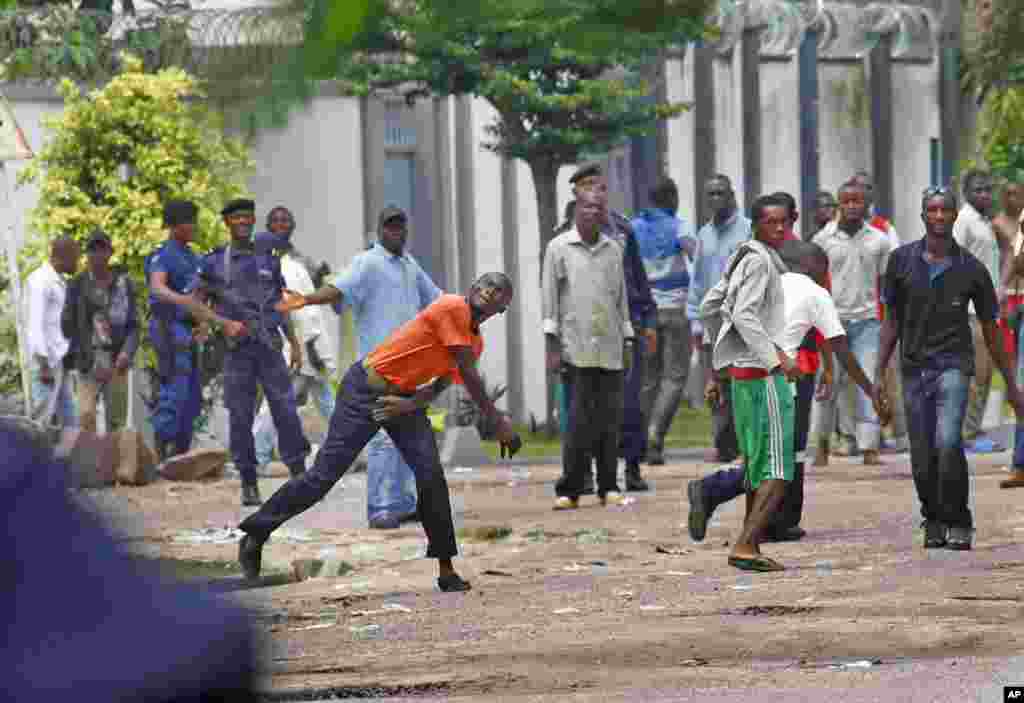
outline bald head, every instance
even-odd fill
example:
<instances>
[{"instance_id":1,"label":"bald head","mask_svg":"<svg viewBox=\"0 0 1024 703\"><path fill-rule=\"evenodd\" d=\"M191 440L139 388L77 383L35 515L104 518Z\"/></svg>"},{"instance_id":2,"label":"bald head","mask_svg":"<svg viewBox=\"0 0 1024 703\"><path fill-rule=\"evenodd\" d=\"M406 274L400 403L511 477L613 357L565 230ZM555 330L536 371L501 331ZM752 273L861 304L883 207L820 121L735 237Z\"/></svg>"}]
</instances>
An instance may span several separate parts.
<instances>
[{"instance_id":1,"label":"bald head","mask_svg":"<svg viewBox=\"0 0 1024 703\"><path fill-rule=\"evenodd\" d=\"M57 272L66 275L71 275L76 272L81 252L81 248L77 241L68 236L61 236L51 242L50 253L50 260L51 264Z\"/></svg>"},{"instance_id":2,"label":"bald head","mask_svg":"<svg viewBox=\"0 0 1024 703\"><path fill-rule=\"evenodd\" d=\"M779 250L779 255L790 270L795 273L801 273L810 277L822 286L830 265L827 254L819 245L799 240L790 240L783 243Z\"/></svg>"}]
</instances>

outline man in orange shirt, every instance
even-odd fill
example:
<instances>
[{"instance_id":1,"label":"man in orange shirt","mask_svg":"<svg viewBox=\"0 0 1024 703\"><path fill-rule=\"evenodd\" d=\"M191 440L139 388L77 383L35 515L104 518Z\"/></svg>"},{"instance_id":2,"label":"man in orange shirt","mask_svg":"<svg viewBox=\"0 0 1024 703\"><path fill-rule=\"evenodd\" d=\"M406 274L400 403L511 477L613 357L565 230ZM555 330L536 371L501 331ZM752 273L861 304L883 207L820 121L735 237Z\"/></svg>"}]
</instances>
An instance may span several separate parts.
<instances>
[{"instance_id":1,"label":"man in orange shirt","mask_svg":"<svg viewBox=\"0 0 1024 703\"><path fill-rule=\"evenodd\" d=\"M345 473L366 444L382 428L386 430L416 476L419 515L428 539L427 557L439 559L438 587L443 591L469 591L470 585L453 570L452 559L457 553L449 493L433 431L425 411L430 402L453 382L462 383L483 413L495 419L502 456L516 454L522 443L507 417L499 413L487 395L475 363L484 348L479 325L506 310L513 296L513 284L504 273L488 273L477 279L466 296L446 294L436 300L363 359L352 365L344 377L326 439L312 469L286 483L256 512L241 523L240 528L245 534L239 544L239 560L248 579L256 578L260 571L262 546L276 527L320 501ZM341 293L329 285L307 296L288 291L279 307L283 313L311 304L329 304Z\"/></svg>"}]
</instances>

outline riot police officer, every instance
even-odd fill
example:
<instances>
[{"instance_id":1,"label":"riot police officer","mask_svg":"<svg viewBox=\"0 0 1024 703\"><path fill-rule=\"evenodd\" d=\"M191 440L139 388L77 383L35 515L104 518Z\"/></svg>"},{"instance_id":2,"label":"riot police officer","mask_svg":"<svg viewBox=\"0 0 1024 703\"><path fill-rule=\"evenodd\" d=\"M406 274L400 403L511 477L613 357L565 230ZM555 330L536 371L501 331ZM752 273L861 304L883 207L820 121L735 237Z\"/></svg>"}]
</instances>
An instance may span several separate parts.
<instances>
[{"instance_id":1,"label":"riot police officer","mask_svg":"<svg viewBox=\"0 0 1024 703\"><path fill-rule=\"evenodd\" d=\"M230 447L235 465L242 477L242 505L251 506L261 504L257 481L255 445L252 429L257 405L257 385L263 389L279 436L279 453L293 476L303 473L310 446L303 433L290 374L282 352L282 330L291 345L289 358L293 369L301 368L303 351L288 317L275 309L285 285L278 260L270 253L257 250L252 241L255 204L251 199L237 199L228 203L221 212L231 236L229 244L210 253L202 259L195 288L198 297L212 302L218 315L245 325L245 333L229 339L224 365L224 395L229 417Z\"/></svg>"},{"instance_id":2,"label":"riot police officer","mask_svg":"<svg viewBox=\"0 0 1024 703\"><path fill-rule=\"evenodd\" d=\"M196 354L196 343L201 334L194 322L222 322L226 336L238 335L245 329L243 325L220 319L210 310L193 299L186 291L200 269L200 257L189 248L193 238L197 212L195 204L189 201L173 200L165 203L163 215L164 225L169 229L169 238L145 259L145 275L150 288L149 303L150 307L149 336L157 354L159 387L152 411L151 420L161 460L187 452L192 444L194 422L201 409L201 392Z\"/></svg>"}]
</instances>

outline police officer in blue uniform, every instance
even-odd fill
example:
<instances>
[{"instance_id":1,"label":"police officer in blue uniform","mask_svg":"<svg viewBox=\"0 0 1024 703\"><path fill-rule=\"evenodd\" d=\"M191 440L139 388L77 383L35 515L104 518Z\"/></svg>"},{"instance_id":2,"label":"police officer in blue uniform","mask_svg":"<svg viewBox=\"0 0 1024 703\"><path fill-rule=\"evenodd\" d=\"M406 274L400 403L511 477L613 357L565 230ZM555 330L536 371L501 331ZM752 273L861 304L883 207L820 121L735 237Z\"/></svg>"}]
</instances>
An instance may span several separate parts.
<instances>
[{"instance_id":1,"label":"police officer in blue uniform","mask_svg":"<svg viewBox=\"0 0 1024 703\"><path fill-rule=\"evenodd\" d=\"M165 225L169 231L169 238L145 259L145 274L150 289L149 302L150 308L149 335L157 355L159 388L151 419L160 460L189 451L192 442L194 421L201 410L201 392L196 354L196 343L201 334L196 321L216 319L208 308L198 305L186 292L200 269L200 257L189 248L193 238L197 212L196 206L191 201L173 200L165 204L163 216ZM224 332L238 334L242 327L227 325Z\"/></svg>"},{"instance_id":2,"label":"police officer in blue uniform","mask_svg":"<svg viewBox=\"0 0 1024 703\"><path fill-rule=\"evenodd\" d=\"M211 301L218 316L244 325L244 334L230 338L224 364L224 394L229 416L230 445L234 463L242 477L242 505L251 506L261 504L257 481L255 444L252 430L257 404L257 385L263 389L278 433L280 457L295 477L303 472L310 446L303 433L290 373L282 352L282 330L291 345L290 358L293 369L301 368L302 348L288 316L275 310L285 286L278 259L269 252L256 249L252 239L255 203L251 200L237 199L228 203L221 213L230 232L231 242L202 258L194 289L198 298Z\"/></svg>"}]
</instances>

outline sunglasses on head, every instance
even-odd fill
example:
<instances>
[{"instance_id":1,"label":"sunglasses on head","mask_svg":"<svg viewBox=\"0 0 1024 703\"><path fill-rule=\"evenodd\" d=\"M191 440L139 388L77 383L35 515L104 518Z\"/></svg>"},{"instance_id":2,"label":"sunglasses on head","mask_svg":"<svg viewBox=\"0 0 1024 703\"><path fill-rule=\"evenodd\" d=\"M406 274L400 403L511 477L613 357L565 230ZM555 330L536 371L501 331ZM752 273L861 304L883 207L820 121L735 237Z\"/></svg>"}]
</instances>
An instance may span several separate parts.
<instances>
[{"instance_id":1,"label":"sunglasses on head","mask_svg":"<svg viewBox=\"0 0 1024 703\"><path fill-rule=\"evenodd\" d=\"M930 198L942 195L955 195L954 190L949 186L931 186L923 190L922 197L925 198Z\"/></svg>"}]
</instances>

